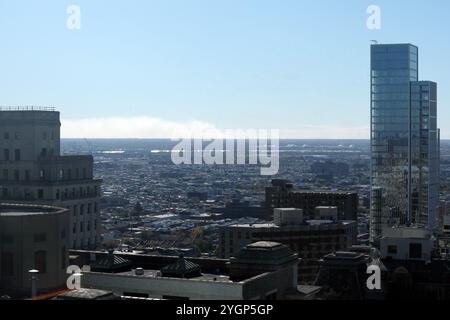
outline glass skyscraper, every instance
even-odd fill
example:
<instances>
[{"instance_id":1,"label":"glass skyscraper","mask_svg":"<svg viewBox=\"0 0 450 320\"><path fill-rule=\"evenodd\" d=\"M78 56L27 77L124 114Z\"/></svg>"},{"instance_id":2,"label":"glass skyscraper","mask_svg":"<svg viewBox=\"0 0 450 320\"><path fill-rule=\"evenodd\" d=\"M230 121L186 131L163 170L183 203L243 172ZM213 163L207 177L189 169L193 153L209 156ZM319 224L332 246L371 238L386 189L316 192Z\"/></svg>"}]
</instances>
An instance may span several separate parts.
<instances>
[{"instance_id":1,"label":"glass skyscraper","mask_svg":"<svg viewBox=\"0 0 450 320\"><path fill-rule=\"evenodd\" d=\"M371 46L371 182L372 186L371 199L371 240L375 242L382 236L383 227L401 224L423 224L433 229L435 223L438 200L438 189L439 143L436 119L436 83L418 80L418 48L410 44L377 44Z\"/></svg>"}]
</instances>

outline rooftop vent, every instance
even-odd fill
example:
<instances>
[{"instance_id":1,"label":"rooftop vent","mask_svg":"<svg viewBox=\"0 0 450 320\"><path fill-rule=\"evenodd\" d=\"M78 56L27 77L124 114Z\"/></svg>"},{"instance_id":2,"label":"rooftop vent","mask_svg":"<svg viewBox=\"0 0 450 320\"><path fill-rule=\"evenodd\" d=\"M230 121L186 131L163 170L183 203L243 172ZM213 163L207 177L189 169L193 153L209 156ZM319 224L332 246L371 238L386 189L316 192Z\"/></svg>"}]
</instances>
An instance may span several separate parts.
<instances>
[{"instance_id":1,"label":"rooftop vent","mask_svg":"<svg viewBox=\"0 0 450 320\"><path fill-rule=\"evenodd\" d=\"M144 269L142 268L136 268L135 271L135 275L139 276L143 276L144 274Z\"/></svg>"}]
</instances>

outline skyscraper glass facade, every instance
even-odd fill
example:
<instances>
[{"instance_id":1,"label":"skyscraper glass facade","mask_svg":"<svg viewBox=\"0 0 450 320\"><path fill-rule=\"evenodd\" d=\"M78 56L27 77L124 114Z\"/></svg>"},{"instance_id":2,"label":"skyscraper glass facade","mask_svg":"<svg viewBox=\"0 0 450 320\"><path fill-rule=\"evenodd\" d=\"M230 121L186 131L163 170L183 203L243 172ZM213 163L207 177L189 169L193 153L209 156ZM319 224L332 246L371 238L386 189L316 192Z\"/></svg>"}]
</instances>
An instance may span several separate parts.
<instances>
[{"instance_id":1,"label":"skyscraper glass facade","mask_svg":"<svg viewBox=\"0 0 450 320\"><path fill-rule=\"evenodd\" d=\"M437 197L437 189L429 187L432 182L429 175L430 170L434 172L437 165L437 146L435 84L428 82L418 82L418 48L410 44L371 45L371 177L372 185L371 208L371 240L381 237L383 227L397 224L416 223L428 223L429 212L436 209L430 207L429 199ZM433 95L434 101L429 100ZM428 89L428 95L424 92Z\"/></svg>"}]
</instances>

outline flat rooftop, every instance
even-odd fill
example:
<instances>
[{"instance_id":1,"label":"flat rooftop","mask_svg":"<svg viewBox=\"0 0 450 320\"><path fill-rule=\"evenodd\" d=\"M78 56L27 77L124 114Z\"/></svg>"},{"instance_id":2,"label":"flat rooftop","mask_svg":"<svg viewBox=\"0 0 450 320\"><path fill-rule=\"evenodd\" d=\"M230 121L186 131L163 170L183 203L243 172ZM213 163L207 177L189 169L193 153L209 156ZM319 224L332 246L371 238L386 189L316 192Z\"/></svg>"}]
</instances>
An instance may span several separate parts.
<instances>
[{"instance_id":1,"label":"flat rooftop","mask_svg":"<svg viewBox=\"0 0 450 320\"><path fill-rule=\"evenodd\" d=\"M139 278L144 278L167 279L181 279L193 281L207 281L214 282L229 283L233 283L228 276L223 275L209 274L203 274L197 277L184 278L168 277L162 276L160 270L144 270L144 275L136 275L135 270L125 272L117 273L111 275L129 276Z\"/></svg>"}]
</instances>

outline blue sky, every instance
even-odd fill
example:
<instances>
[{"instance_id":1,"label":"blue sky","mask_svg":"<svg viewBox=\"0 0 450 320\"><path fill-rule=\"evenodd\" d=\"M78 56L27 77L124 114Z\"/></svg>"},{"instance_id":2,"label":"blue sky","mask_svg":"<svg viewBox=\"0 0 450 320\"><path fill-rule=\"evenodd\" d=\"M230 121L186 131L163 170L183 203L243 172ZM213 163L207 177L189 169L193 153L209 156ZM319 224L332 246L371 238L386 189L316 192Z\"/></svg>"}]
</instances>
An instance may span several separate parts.
<instances>
[{"instance_id":1,"label":"blue sky","mask_svg":"<svg viewBox=\"0 0 450 320\"><path fill-rule=\"evenodd\" d=\"M374 1L226 0L146 0L112 1L98 0L46 1L0 0L0 39L2 52L0 62L0 105L37 105L56 106L62 113L64 137L114 137L119 133L126 137L155 137L166 134L174 126L202 126L220 129L247 128L272 128L284 130L287 136L299 138L369 138L369 40L376 39L381 43L409 42L419 46L420 79L437 81L439 88L439 122L443 137L450 138L450 41L449 2L445 0L417 1ZM372 4L379 5L382 15L382 30L367 30L367 7ZM66 29L67 7L73 3L81 8L81 30Z\"/></svg>"}]
</instances>

